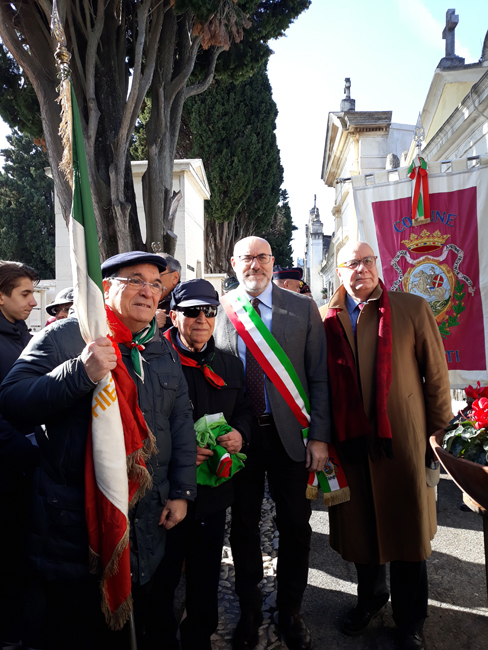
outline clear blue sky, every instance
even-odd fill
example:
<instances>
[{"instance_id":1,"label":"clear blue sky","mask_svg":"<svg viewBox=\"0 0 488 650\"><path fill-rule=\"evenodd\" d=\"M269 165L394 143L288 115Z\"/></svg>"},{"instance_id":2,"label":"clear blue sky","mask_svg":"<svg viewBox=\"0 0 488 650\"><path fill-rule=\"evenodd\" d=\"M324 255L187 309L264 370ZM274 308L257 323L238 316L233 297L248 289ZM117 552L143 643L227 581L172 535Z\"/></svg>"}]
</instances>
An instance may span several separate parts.
<instances>
[{"instance_id":1,"label":"clear blue sky","mask_svg":"<svg viewBox=\"0 0 488 650\"><path fill-rule=\"evenodd\" d=\"M330 213L333 201L333 190L326 188L321 178L321 171L328 113L339 109L343 93L345 76L352 80L351 96L356 100L356 110L393 110L393 122L414 124L422 107L437 64L444 54L445 41L441 38L447 9L454 8L461 18L456 33L456 52L470 63L480 59L483 40L488 28L488 0L457 0L451 4L438 0L349 0L344 4L336 0L313 0L310 9L300 16L287 32L287 36L272 44L274 53L269 62L268 71L279 112L277 123L277 137L285 173L284 187L288 190L294 223L299 227L294 240L295 255L303 256L304 230L315 193L326 233L330 233L333 225ZM3 136L9 130L0 122L0 148L7 146Z\"/></svg>"},{"instance_id":2,"label":"clear blue sky","mask_svg":"<svg viewBox=\"0 0 488 650\"><path fill-rule=\"evenodd\" d=\"M445 42L442 37L447 8L455 8L460 17L456 33L456 53L471 63L480 59L484 37L488 29L488 0L458 0L451 4L438 0L349 0L345 3L327 0L313 0L310 9L302 14L287 32L287 36L272 44L274 52L268 67L274 98L278 106L277 137L285 172L284 187L289 191L293 220L299 229L294 235L295 254L303 257L304 229L315 193L326 233L331 233L333 222L330 212L335 194L320 180L328 113L339 110L344 88L344 77L351 77L351 95L356 101L356 110L393 110L393 122L415 124L421 110L437 64L444 54Z\"/></svg>"}]
</instances>

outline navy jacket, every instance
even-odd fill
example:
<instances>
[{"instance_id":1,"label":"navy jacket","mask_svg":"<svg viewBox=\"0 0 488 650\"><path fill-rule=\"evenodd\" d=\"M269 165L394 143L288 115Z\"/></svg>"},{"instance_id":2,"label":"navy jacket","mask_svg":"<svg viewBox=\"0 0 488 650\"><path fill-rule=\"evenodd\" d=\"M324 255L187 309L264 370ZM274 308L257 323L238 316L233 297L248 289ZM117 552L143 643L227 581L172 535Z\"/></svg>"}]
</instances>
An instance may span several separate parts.
<instances>
[{"instance_id":1,"label":"navy jacket","mask_svg":"<svg viewBox=\"0 0 488 650\"><path fill-rule=\"evenodd\" d=\"M71 317L55 323L35 336L0 388L0 411L17 427L27 427L42 423L46 424L47 434L38 437L41 459L34 486L36 497L31 556L38 570L48 579L82 579L88 577L88 545L84 511L84 469L86 441L91 411L91 401L94 385L89 378L80 357L85 344L81 336L77 320ZM146 345L142 355L145 361L145 383L141 382L134 373L128 347L121 345L122 358L137 387L139 404L149 427L156 437L158 452L147 464L153 479L153 486L130 512L131 568L134 582L147 583L164 555L165 527L159 525L159 519L167 499L185 498L192 501L196 494L196 445L187 387L177 355L156 331L154 338Z\"/></svg>"},{"instance_id":2,"label":"navy jacket","mask_svg":"<svg viewBox=\"0 0 488 650\"><path fill-rule=\"evenodd\" d=\"M240 359L230 354L216 349L213 337L211 337L205 350L199 353L193 353L178 346L182 354L194 360L199 364L207 364L225 381L226 385L219 389L211 385L206 379L200 367L183 366L183 370L187 383L195 422L205 415L222 412L227 422L243 436L244 447L249 442L253 420L250 400L245 393L245 382L243 365ZM194 514L196 519L202 519L230 506L233 501L233 483L231 479L216 487L198 485L197 498L190 514ZM177 345L176 336L176 328L171 328L172 341Z\"/></svg>"},{"instance_id":3,"label":"navy jacket","mask_svg":"<svg viewBox=\"0 0 488 650\"><path fill-rule=\"evenodd\" d=\"M20 431L7 421L0 411L0 494L4 494L10 491L15 491L19 480L23 480L23 476L30 477L38 463L39 453L37 448L25 437L25 433L32 433L34 429ZM21 320L11 323L0 310L0 383L2 382L23 350L30 340L31 336L27 328L25 321Z\"/></svg>"}]
</instances>

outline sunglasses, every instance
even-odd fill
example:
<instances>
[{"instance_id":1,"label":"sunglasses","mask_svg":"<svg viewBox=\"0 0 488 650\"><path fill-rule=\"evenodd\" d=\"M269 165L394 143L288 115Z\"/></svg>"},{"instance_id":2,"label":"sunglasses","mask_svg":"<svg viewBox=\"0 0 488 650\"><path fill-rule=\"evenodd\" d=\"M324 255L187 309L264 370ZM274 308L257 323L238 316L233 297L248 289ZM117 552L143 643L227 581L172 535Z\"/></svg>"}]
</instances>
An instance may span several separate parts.
<instances>
[{"instance_id":1,"label":"sunglasses","mask_svg":"<svg viewBox=\"0 0 488 650\"><path fill-rule=\"evenodd\" d=\"M218 312L218 306L214 305L199 305L197 306L181 307L176 307L176 310L182 313L185 317L192 318L198 318L198 317L202 311L206 318L215 318Z\"/></svg>"}]
</instances>

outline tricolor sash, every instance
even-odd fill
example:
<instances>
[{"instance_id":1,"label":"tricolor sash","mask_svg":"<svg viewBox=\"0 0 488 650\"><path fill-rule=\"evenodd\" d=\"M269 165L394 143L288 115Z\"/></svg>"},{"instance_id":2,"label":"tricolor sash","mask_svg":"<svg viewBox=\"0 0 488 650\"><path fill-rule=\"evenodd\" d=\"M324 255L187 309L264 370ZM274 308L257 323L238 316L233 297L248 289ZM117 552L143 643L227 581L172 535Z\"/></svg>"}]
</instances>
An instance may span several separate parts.
<instances>
[{"instance_id":1,"label":"tricolor sash","mask_svg":"<svg viewBox=\"0 0 488 650\"><path fill-rule=\"evenodd\" d=\"M305 446L307 445L310 420L310 403L308 397L294 368L286 353L259 316L244 293L234 290L223 296L220 301L230 321L265 373L292 411L302 427L302 432ZM336 476L334 472L327 474L323 471L310 473L309 481L321 487L324 495L324 504L331 505L348 501L350 497L345 476L341 468L343 480L339 482L335 481ZM307 489L307 498L317 498L318 488L314 490ZM332 462L331 467L340 467L329 455L326 467ZM329 443L329 454L333 453L336 459L337 455Z\"/></svg>"}]
</instances>

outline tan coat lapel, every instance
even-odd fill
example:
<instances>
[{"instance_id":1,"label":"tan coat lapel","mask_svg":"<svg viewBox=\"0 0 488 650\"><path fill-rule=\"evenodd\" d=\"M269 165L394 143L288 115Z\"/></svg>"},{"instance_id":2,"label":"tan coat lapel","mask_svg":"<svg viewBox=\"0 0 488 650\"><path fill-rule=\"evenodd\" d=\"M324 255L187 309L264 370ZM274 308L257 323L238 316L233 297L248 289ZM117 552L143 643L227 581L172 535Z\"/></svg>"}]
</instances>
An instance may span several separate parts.
<instances>
[{"instance_id":1,"label":"tan coat lapel","mask_svg":"<svg viewBox=\"0 0 488 650\"><path fill-rule=\"evenodd\" d=\"M356 364L357 364L355 339L348 311L346 305L346 292L342 284L336 292L335 292L330 301L326 306L320 308L320 313L323 320L325 319L329 309L339 309L338 318L344 330L355 359Z\"/></svg>"}]
</instances>

